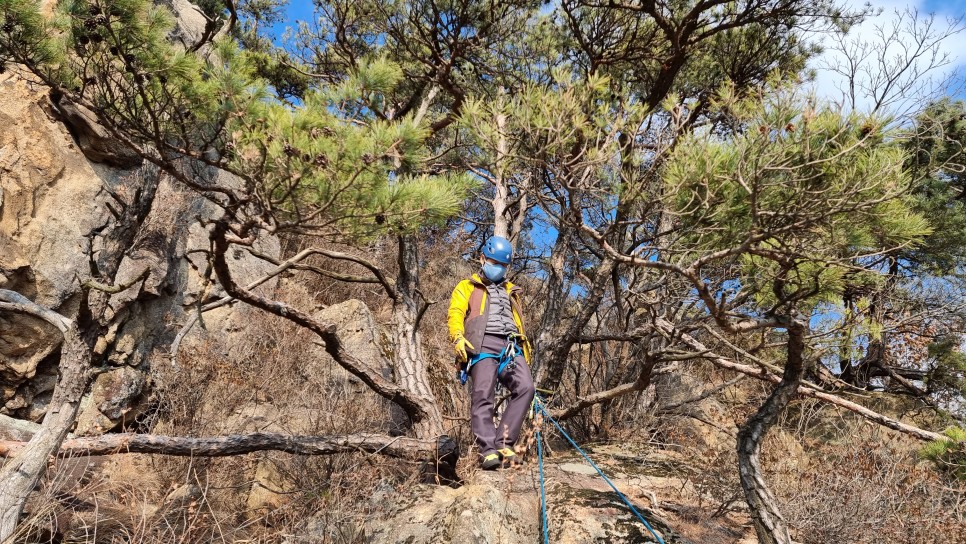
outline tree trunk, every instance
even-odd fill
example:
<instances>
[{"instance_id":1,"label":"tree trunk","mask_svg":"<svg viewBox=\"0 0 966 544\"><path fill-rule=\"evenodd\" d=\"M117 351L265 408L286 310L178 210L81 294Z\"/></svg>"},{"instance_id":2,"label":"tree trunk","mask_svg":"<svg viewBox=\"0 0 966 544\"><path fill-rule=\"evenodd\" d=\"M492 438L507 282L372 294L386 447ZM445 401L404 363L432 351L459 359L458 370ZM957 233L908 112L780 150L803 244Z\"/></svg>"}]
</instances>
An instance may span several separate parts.
<instances>
[{"instance_id":1,"label":"tree trunk","mask_svg":"<svg viewBox=\"0 0 966 544\"><path fill-rule=\"evenodd\" d=\"M580 302L580 309L571 321L565 331L557 333L544 348L543 360L546 364L545 377L539 381L541 387L555 391L559 386L562 380L568 357L573 346L579 342L582 333L587 324L595 314L607 289L611 273L616 264L614 260L605 258L598 268L591 287L587 294Z\"/></svg>"},{"instance_id":2,"label":"tree trunk","mask_svg":"<svg viewBox=\"0 0 966 544\"><path fill-rule=\"evenodd\" d=\"M1 307L10 310L13 302L28 313L43 318L61 330L65 338L61 346L60 377L54 389L47 412L40 429L0 470L0 542L6 542L15 532L29 493L35 488L46 469L48 461L59 448L75 421L81 399L86 390L90 375L90 351L86 343L81 339L76 323L34 304L16 293L0 290L0 301L9 302Z\"/></svg>"},{"instance_id":3,"label":"tree trunk","mask_svg":"<svg viewBox=\"0 0 966 544\"><path fill-rule=\"evenodd\" d=\"M444 434L442 416L429 384L429 379L418 326L420 311L418 300L419 292L419 280L418 243L414 236L399 236L398 261L399 269L396 285L396 297L393 307L393 316L395 356L394 366L397 383L420 399L425 409L425 414L422 420L414 423L415 437L422 439L436 439Z\"/></svg>"},{"instance_id":4,"label":"tree trunk","mask_svg":"<svg viewBox=\"0 0 966 544\"><path fill-rule=\"evenodd\" d=\"M550 345L557 334L559 325L562 321L564 305L567 298L565 291L565 268L567 252L575 230L568 223L559 224L557 239L551 252L547 273L546 290L544 298L545 302L538 330L540 331L534 342L534 383L542 383L549 364L548 358L543 356L546 347Z\"/></svg>"},{"instance_id":5,"label":"tree trunk","mask_svg":"<svg viewBox=\"0 0 966 544\"><path fill-rule=\"evenodd\" d=\"M503 110L504 102L504 93L501 89L497 94L497 111L495 115L495 121L497 130L496 153L491 169L493 177L494 193L492 204L494 211L494 235L511 239L511 235L519 234L510 232L509 203L510 194L509 183L505 175L505 163L508 153L508 146L506 134L506 127L507 117Z\"/></svg>"},{"instance_id":6,"label":"tree trunk","mask_svg":"<svg viewBox=\"0 0 966 544\"><path fill-rule=\"evenodd\" d=\"M760 447L764 437L796 394L805 372L804 348L805 325L797 321L793 321L788 327L787 358L782 380L758 411L743 424L738 433L738 445L739 477L752 516L759 542L763 544L792 544L787 525L765 480L760 464Z\"/></svg>"}]
</instances>

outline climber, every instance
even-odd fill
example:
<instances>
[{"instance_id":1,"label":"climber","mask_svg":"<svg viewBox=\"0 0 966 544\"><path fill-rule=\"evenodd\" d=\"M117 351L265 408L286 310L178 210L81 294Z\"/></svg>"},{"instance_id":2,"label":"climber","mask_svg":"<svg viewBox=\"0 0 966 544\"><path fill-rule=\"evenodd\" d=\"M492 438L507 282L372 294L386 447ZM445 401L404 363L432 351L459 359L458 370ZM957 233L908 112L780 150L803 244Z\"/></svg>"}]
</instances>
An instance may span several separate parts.
<instances>
[{"instance_id":1,"label":"climber","mask_svg":"<svg viewBox=\"0 0 966 544\"><path fill-rule=\"evenodd\" d=\"M512 247L506 237L492 236L485 244L480 259L481 270L470 278L460 281L453 291L448 316L449 335L456 353L458 371L467 373L471 380L471 426L481 458L481 466L485 471L512 465L517 459L514 447L534 396L534 386L530 371L531 347L524 333L519 288L505 279L512 256ZM494 427L495 395L497 381L508 389L510 397L499 425Z\"/></svg>"}]
</instances>

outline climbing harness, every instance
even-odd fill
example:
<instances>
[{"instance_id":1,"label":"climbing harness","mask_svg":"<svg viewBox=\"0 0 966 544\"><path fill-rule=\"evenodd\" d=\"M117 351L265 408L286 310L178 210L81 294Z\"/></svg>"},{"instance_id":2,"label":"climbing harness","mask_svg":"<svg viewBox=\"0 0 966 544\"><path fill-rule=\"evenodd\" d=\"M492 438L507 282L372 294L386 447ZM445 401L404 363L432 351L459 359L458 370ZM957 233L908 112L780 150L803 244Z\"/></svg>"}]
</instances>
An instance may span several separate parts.
<instances>
[{"instance_id":1,"label":"climbing harness","mask_svg":"<svg viewBox=\"0 0 966 544\"><path fill-rule=\"evenodd\" d=\"M469 360L466 366L459 370L457 376L462 386L465 385L469 377L469 372L473 365L485 359L494 358L498 360L499 364L497 370L497 375L501 376L507 368L511 368L515 363L516 357L522 353L518 340L524 337L520 334L513 334L508 337L507 344L500 354L480 353Z\"/></svg>"},{"instance_id":2,"label":"climbing harness","mask_svg":"<svg viewBox=\"0 0 966 544\"><path fill-rule=\"evenodd\" d=\"M603 472L563 429L559 423L547 412L542 400L539 395L535 395L534 406L544 420L549 420L568 441L590 464L643 524L654 537L658 544L666 544L663 540L627 498L611 481ZM544 538L545 544L549 544L549 533L545 494L543 467L543 457L540 430L535 433L537 441L540 472L540 483Z\"/></svg>"}]
</instances>

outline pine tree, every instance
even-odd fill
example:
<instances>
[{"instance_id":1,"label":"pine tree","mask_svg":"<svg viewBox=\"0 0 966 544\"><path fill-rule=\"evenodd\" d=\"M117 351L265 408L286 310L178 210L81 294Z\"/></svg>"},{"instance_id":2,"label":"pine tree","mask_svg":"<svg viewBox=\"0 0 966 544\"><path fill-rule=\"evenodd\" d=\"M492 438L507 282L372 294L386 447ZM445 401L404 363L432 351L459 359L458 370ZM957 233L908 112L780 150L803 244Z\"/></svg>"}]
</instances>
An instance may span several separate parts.
<instances>
[{"instance_id":1,"label":"pine tree","mask_svg":"<svg viewBox=\"0 0 966 544\"><path fill-rule=\"evenodd\" d=\"M533 225L549 224L536 340L541 385L560 391L560 419L579 417L596 424L632 406L633 395L681 360L704 361L779 385L744 424L738 444L744 489L763 542L788 542L787 528L757 466L761 440L796 394L818 394L834 404L838 397L804 381L823 363L888 335L886 314L903 307L916 287L898 284L894 265L908 266L923 277L949 279L962 263L961 105L937 104L928 109L914 135L894 129L888 118L841 111L800 94L806 63L818 50L804 32L841 32L865 13L844 11L829 1L618 3L453 0L317 2L316 25L301 25L279 46L265 29L280 18L280 4L273 0L234 7L214 1L203 4L211 26L198 44L171 44L172 14L146 0L78 0L63 3L51 20L41 16L34 2L0 0L0 61L48 85L57 104L87 108L116 140L225 212L211 221L212 269L228 295L315 332L335 360L379 394L403 407L412 422L411 449L437 454L443 416L428 377L420 322L430 304L419 287L419 236L428 225L460 237L465 232L446 223L466 208L480 237L491 229L539 248ZM365 268L393 305L392 338L398 381L384 377L342 350L337 330L303 310L237 285L225 256L267 234L354 244L382 238L398 247L396 278L361 256L319 251L326 259L349 260ZM950 333L929 346L930 382L955 395L963 391L957 337ZM940 436L842 401L871 420L927 439ZM369 450L403 456L387 437L353 443ZM601 372L593 368L577 346L608 362ZM826 331L816 320L835 321Z\"/></svg>"}]
</instances>

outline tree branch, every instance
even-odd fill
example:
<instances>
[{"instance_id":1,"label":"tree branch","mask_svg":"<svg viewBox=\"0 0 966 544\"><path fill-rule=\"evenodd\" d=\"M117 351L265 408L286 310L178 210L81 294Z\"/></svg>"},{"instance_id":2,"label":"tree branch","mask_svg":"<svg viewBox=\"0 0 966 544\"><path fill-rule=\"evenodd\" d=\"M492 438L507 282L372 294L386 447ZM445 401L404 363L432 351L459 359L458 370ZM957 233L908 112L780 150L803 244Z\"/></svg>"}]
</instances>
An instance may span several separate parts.
<instances>
[{"instance_id":1,"label":"tree branch","mask_svg":"<svg viewBox=\"0 0 966 544\"><path fill-rule=\"evenodd\" d=\"M797 393L804 396L819 399L853 412L872 422L924 441L951 440L943 435L900 422L856 403L819 389L803 385L798 387ZM777 384L781 381L780 377L762 368L758 368L742 364L721 356L711 354L705 358L720 368L738 372L765 381ZM679 334L680 339L691 348L699 351L711 353L711 351L699 341L687 334ZM673 323L659 317L657 323L660 328L669 334L674 330Z\"/></svg>"},{"instance_id":2,"label":"tree branch","mask_svg":"<svg viewBox=\"0 0 966 544\"><path fill-rule=\"evenodd\" d=\"M228 225L221 221L214 225L212 232L214 270L219 281L228 295L262 310L290 321L317 334L324 342L326 352L341 366L358 378L377 394L400 405L414 422L419 422L428 417L427 404L433 402L417 395L408 389L390 381L377 370L348 353L343 347L335 325L320 321L312 316L290 305L263 297L238 285L233 278L226 257L230 247L228 240Z\"/></svg>"},{"instance_id":3,"label":"tree branch","mask_svg":"<svg viewBox=\"0 0 966 544\"><path fill-rule=\"evenodd\" d=\"M66 333L73 324L71 320L53 311L43 307L16 292L8 290L0 289L0 310L4 310L17 313L24 313L41 319L55 327L62 333Z\"/></svg>"},{"instance_id":4,"label":"tree branch","mask_svg":"<svg viewBox=\"0 0 966 544\"><path fill-rule=\"evenodd\" d=\"M111 285L98 282L92 279L83 282L81 286L86 289L95 289L110 294L116 294L125 291L137 283L147 279L150 274L150 268L146 267L143 271L130 281L119 285Z\"/></svg>"},{"instance_id":5,"label":"tree branch","mask_svg":"<svg viewBox=\"0 0 966 544\"><path fill-rule=\"evenodd\" d=\"M638 378L634 382L622 384L616 387L587 396L578 399L577 403L564 409L556 410L552 413L553 417L559 421L565 420L575 416L588 407L608 401L635 392L642 391L647 388L650 383L650 372L642 372Z\"/></svg>"},{"instance_id":6,"label":"tree branch","mask_svg":"<svg viewBox=\"0 0 966 544\"><path fill-rule=\"evenodd\" d=\"M413 460L425 459L428 454L435 454L437 445L436 440L421 440L413 438L364 433L358 434L326 436L292 435L280 433L256 433L245 435L231 435L199 438L127 433L117 433L98 436L77 438L64 441L56 454L61 457L104 455L134 453L200 457L224 457L269 450L302 455L328 455L346 452L360 452L378 453L392 457ZM26 443L17 441L0 441L0 457L8 457L22 450Z\"/></svg>"},{"instance_id":7,"label":"tree branch","mask_svg":"<svg viewBox=\"0 0 966 544\"><path fill-rule=\"evenodd\" d=\"M374 278L367 278L337 274L332 272L313 267L305 267L305 269L313 271L325 276L342 281L362 283L379 283L393 300L396 296L395 288L392 281L385 277L381 269L373 263L365 259L350 254L316 248L308 248L289 260L282 262L249 246L246 250L254 256L279 266L284 266L288 263L293 263L286 267L301 268L293 264L313 254L321 255L332 259L349 261L360 265L367 269L373 274Z\"/></svg>"}]
</instances>

